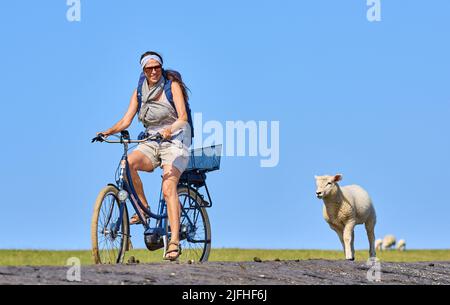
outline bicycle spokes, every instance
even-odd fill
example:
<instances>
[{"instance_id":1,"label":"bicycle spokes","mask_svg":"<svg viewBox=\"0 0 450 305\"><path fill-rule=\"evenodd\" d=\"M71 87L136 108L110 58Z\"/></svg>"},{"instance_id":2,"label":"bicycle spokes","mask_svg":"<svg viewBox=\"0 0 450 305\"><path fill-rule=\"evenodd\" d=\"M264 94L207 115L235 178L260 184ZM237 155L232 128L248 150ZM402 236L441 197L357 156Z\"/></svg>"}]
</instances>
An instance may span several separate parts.
<instances>
[{"instance_id":1,"label":"bicycle spokes","mask_svg":"<svg viewBox=\"0 0 450 305\"><path fill-rule=\"evenodd\" d=\"M206 244L208 243L204 220L201 211L201 207L191 197L185 194L179 196L181 208L180 231L180 239L182 250L182 259L187 261L188 260L201 261L203 260Z\"/></svg>"},{"instance_id":2,"label":"bicycle spokes","mask_svg":"<svg viewBox=\"0 0 450 305\"><path fill-rule=\"evenodd\" d=\"M111 193L106 195L101 206L98 222L98 226L97 230L98 234L98 243L100 258L102 263L117 263L120 251L122 250L123 233L118 230L121 226L117 223L120 217L120 213L119 204L116 197Z\"/></svg>"}]
</instances>

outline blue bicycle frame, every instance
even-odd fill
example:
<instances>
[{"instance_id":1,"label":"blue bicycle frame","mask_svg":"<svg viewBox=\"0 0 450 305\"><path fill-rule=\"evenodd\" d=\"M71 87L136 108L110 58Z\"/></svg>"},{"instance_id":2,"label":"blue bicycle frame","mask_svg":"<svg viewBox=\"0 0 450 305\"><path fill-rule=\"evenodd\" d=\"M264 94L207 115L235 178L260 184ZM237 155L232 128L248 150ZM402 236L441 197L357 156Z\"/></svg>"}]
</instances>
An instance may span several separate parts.
<instances>
[{"instance_id":1,"label":"blue bicycle frame","mask_svg":"<svg viewBox=\"0 0 450 305\"><path fill-rule=\"evenodd\" d=\"M169 238L167 230L168 224L167 206L165 200L162 195L162 189L161 187L158 209L157 208L158 213L156 214L151 212L151 210L145 207L139 198L133 184L128 161L128 141L123 141L121 137L121 142L124 146L124 153L121 159L119 167L119 176L115 186L119 191L126 191L128 195L126 199L129 199L145 230L145 234L152 234L156 232L159 236L165 236ZM116 233L120 231L123 221L124 210L126 206L126 200L120 201L120 213L118 219L111 230ZM143 219L143 215L138 211L141 210L149 216L149 219L156 219L156 227L150 227L150 223ZM181 208L181 214L185 216L190 226L193 226L192 220L188 217L186 212ZM191 205L191 198L189 198L189 205ZM123 178L126 174L126 180ZM163 241L166 243L167 239Z\"/></svg>"}]
</instances>

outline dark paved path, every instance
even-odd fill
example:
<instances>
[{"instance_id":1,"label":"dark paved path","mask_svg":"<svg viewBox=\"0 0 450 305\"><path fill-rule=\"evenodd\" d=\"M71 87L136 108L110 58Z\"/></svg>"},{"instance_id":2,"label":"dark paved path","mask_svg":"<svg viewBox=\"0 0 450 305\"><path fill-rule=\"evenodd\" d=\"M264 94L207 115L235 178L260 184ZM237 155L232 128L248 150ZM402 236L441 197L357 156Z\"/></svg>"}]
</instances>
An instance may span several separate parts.
<instances>
[{"instance_id":1,"label":"dark paved path","mask_svg":"<svg viewBox=\"0 0 450 305\"><path fill-rule=\"evenodd\" d=\"M269 284L289 285L302 284L373 284L367 280L368 266L363 262L356 262L321 260L308 260L302 261L229 262L210 262L202 264L184 264L167 262L150 264L86 266L81 266L81 281L77 284L112 284L116 285L131 284L159 284L185 284L189 285L206 284L224 285ZM381 284L443 284L450 285L450 262L402 263L387 263L381 262ZM68 267L0 267L0 284L73 284L66 279Z\"/></svg>"}]
</instances>

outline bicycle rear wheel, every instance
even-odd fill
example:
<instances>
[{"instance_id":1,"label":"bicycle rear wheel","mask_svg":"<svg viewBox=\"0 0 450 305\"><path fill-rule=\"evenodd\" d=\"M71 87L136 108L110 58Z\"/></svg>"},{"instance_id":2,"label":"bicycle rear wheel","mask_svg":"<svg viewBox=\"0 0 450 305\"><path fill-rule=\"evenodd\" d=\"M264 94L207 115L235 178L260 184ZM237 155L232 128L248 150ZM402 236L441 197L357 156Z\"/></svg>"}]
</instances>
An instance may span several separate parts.
<instances>
[{"instance_id":1,"label":"bicycle rear wheel","mask_svg":"<svg viewBox=\"0 0 450 305\"><path fill-rule=\"evenodd\" d=\"M181 206L180 231L180 245L182 249L182 254L179 258L179 261L186 262L190 261L199 262L206 262L209 257L211 245L211 231L209 219L204 203L203 198L194 190L185 186L179 186L177 190L180 204Z\"/></svg>"},{"instance_id":2,"label":"bicycle rear wheel","mask_svg":"<svg viewBox=\"0 0 450 305\"><path fill-rule=\"evenodd\" d=\"M129 231L128 213L125 205L124 208L122 223L119 230L114 230L119 219L120 213L120 204L117 196L119 191L114 185L109 185L101 190L96 200L91 225L91 231L92 253L95 264L118 264L123 262L125 253L129 242Z\"/></svg>"}]
</instances>

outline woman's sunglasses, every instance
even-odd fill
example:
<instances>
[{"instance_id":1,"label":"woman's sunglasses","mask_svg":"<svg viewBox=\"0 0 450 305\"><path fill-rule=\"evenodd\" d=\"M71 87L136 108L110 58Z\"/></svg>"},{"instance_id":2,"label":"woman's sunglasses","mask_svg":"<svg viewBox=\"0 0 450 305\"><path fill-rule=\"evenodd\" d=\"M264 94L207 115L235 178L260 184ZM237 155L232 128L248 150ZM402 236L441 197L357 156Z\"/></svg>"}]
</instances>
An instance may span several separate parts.
<instances>
[{"instance_id":1,"label":"woman's sunglasses","mask_svg":"<svg viewBox=\"0 0 450 305\"><path fill-rule=\"evenodd\" d=\"M158 72L162 69L162 66L160 65L152 67L145 67L144 70L146 73L151 73L154 69L157 73Z\"/></svg>"}]
</instances>

